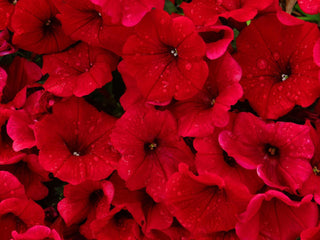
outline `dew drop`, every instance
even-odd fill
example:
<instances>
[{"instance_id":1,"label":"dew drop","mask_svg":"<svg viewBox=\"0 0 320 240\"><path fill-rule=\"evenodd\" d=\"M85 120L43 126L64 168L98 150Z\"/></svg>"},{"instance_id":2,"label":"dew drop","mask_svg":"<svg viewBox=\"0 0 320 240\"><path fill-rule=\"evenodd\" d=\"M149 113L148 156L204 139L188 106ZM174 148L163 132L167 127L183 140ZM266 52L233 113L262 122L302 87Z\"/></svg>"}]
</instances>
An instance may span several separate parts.
<instances>
[{"instance_id":1,"label":"dew drop","mask_svg":"<svg viewBox=\"0 0 320 240\"><path fill-rule=\"evenodd\" d=\"M280 59L280 54L278 52L274 52L273 55L274 60L277 61Z\"/></svg>"},{"instance_id":2,"label":"dew drop","mask_svg":"<svg viewBox=\"0 0 320 240\"><path fill-rule=\"evenodd\" d=\"M266 60L262 59L258 59L257 62L257 67L261 70L262 70L266 69L267 65L267 64Z\"/></svg>"},{"instance_id":3,"label":"dew drop","mask_svg":"<svg viewBox=\"0 0 320 240\"><path fill-rule=\"evenodd\" d=\"M191 63L187 63L185 66L186 70L191 70L192 67Z\"/></svg>"}]
</instances>

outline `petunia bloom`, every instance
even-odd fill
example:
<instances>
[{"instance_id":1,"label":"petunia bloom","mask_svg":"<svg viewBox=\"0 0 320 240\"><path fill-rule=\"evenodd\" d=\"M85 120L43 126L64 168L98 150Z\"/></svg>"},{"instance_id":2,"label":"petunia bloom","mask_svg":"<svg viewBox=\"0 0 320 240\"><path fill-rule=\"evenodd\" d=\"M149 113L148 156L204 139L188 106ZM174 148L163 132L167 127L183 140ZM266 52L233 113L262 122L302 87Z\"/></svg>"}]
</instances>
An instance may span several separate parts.
<instances>
[{"instance_id":1,"label":"petunia bloom","mask_svg":"<svg viewBox=\"0 0 320 240\"><path fill-rule=\"evenodd\" d=\"M178 120L179 130L179 134L182 136L199 137L207 136L213 133L215 127L224 127L228 124L229 118L229 112L231 105L235 104L242 96L242 89L239 83L241 76L241 68L233 58L227 53L217 60L209 61L209 76L204 86L200 92L193 97L185 100L179 101L173 105L170 109Z\"/></svg>"},{"instance_id":2,"label":"petunia bloom","mask_svg":"<svg viewBox=\"0 0 320 240\"><path fill-rule=\"evenodd\" d=\"M80 97L87 95L94 91L96 88L100 88L108 82L112 81L112 76L111 72L115 70L118 59L114 54L104 49L90 46L84 43L81 43L76 46L64 52L45 56L43 58L43 64L42 73L49 73L49 77L43 85L46 90L58 96L65 97L74 95Z\"/></svg>"},{"instance_id":3,"label":"petunia bloom","mask_svg":"<svg viewBox=\"0 0 320 240\"><path fill-rule=\"evenodd\" d=\"M214 174L209 173L196 176L191 172L188 169L187 165L180 164L179 171L171 176L167 184L166 203L170 212L174 215L183 226L196 236L201 236L212 233L234 229L237 219L237 214L241 213L246 207L252 196L246 187L240 183L235 182L229 178L222 178Z\"/></svg>"},{"instance_id":4,"label":"petunia bloom","mask_svg":"<svg viewBox=\"0 0 320 240\"><path fill-rule=\"evenodd\" d=\"M19 0L16 5L14 13L11 19L11 29L14 33L13 40L13 44L17 47L40 54L52 53L64 50L74 42L63 32L61 22L56 17L58 12L52 0L48 0L44 1L40 0Z\"/></svg>"},{"instance_id":5,"label":"petunia bloom","mask_svg":"<svg viewBox=\"0 0 320 240\"><path fill-rule=\"evenodd\" d=\"M288 113L296 104L306 108L311 105L320 95L319 68L313 61L313 49L316 42L320 35L317 25L312 23L304 22L298 25L288 26L281 23L275 14L268 14L252 21L248 27L242 30L237 40L237 52L234 56L242 68L243 74L240 84L242 85L244 92L244 98L248 100L253 109L263 118L268 119L276 119Z\"/></svg>"},{"instance_id":6,"label":"petunia bloom","mask_svg":"<svg viewBox=\"0 0 320 240\"><path fill-rule=\"evenodd\" d=\"M298 3L303 12L308 13L306 14L311 14L311 15L320 13L320 1L316 0L298 0Z\"/></svg>"},{"instance_id":7,"label":"petunia bloom","mask_svg":"<svg viewBox=\"0 0 320 240\"><path fill-rule=\"evenodd\" d=\"M122 156L119 162L118 170L119 176L125 180L127 185L130 190L137 190L145 187L148 194L157 202L164 200L165 188L166 182L171 175L178 170L178 163L184 162L192 166L194 161L192 153L183 140L178 136L176 120L168 111L157 111L150 106L148 107L136 106L131 108L117 121L116 126L111 135L111 140L114 148L120 152Z\"/></svg>"},{"instance_id":8,"label":"petunia bloom","mask_svg":"<svg viewBox=\"0 0 320 240\"><path fill-rule=\"evenodd\" d=\"M190 3L183 2L180 7L183 9L186 16L191 18L196 25L212 25L217 22L219 17L223 17L227 19L232 18L240 22L245 22L252 19L257 15L258 11L264 10L267 7L272 3L272 0L257 1L247 0L240 1L232 0L194 0Z\"/></svg>"},{"instance_id":9,"label":"petunia bloom","mask_svg":"<svg viewBox=\"0 0 320 240\"><path fill-rule=\"evenodd\" d=\"M198 34L191 20L183 16L172 18L169 14L162 10L151 10L136 27L136 33L128 39L123 48L123 59L118 68L121 73L125 73L131 75L137 82L138 88L147 102L157 105L167 105L173 97L179 100L185 99L197 93L202 87L208 75L208 68L206 63L203 59L205 55L206 47L204 42Z\"/></svg>"},{"instance_id":10,"label":"petunia bloom","mask_svg":"<svg viewBox=\"0 0 320 240\"><path fill-rule=\"evenodd\" d=\"M115 122L115 118L98 111L84 100L80 98L70 98L65 101L55 104L52 109L53 113L44 117L35 126L35 133L37 146L40 150L39 155L39 161L45 170L52 172L54 176L72 184L78 184L87 180L100 180L109 176L115 170L118 159L118 154L111 149L109 137L110 132Z\"/></svg>"},{"instance_id":11,"label":"petunia bloom","mask_svg":"<svg viewBox=\"0 0 320 240\"><path fill-rule=\"evenodd\" d=\"M219 143L229 156L233 157L238 164L247 169L256 169L259 177L269 186L294 193L302 186L303 182L307 180L311 171L310 161L314 152L314 147L310 135L310 130L309 126L296 124L287 122L265 122L250 113L239 113L234 125L233 131L227 131L221 132L219 136Z\"/></svg>"},{"instance_id":12,"label":"petunia bloom","mask_svg":"<svg viewBox=\"0 0 320 240\"><path fill-rule=\"evenodd\" d=\"M28 231L21 233L16 232L18 231L13 231L12 234L12 240L61 240L61 238L55 229L51 229L48 227L41 225L36 225L26 230Z\"/></svg>"},{"instance_id":13,"label":"petunia bloom","mask_svg":"<svg viewBox=\"0 0 320 240\"><path fill-rule=\"evenodd\" d=\"M52 0L60 12L56 17L61 21L64 32L74 40L80 40L85 42L92 46L102 47L112 51L121 56L123 45L128 37L132 34L133 29L125 27L119 23L112 23L111 18L103 12L101 6L95 4L90 0Z\"/></svg>"},{"instance_id":14,"label":"petunia bloom","mask_svg":"<svg viewBox=\"0 0 320 240\"><path fill-rule=\"evenodd\" d=\"M14 230L19 233L26 231L28 228L38 224L44 224L44 213L42 208L32 200L23 199L15 198L8 198L0 202L0 239L10 239L12 230Z\"/></svg>"},{"instance_id":15,"label":"petunia bloom","mask_svg":"<svg viewBox=\"0 0 320 240\"><path fill-rule=\"evenodd\" d=\"M143 17L143 16L153 8L160 9L164 9L164 0L137 0L133 1L129 0L120 1L116 0L90 0L94 3L102 7L102 11L112 18L112 23L116 23L121 22L124 26L128 26L128 27L136 25Z\"/></svg>"},{"instance_id":16,"label":"petunia bloom","mask_svg":"<svg viewBox=\"0 0 320 240\"><path fill-rule=\"evenodd\" d=\"M316 203L311 202L312 196L310 195L305 197L299 202L293 201L282 193L274 190L271 190L263 194L259 194L253 197L248 205L247 210L240 215L236 228L237 235L242 239L246 239L255 240L268 238L269 239L297 239L302 231L311 227L316 227L318 220L318 209Z\"/></svg>"}]
</instances>

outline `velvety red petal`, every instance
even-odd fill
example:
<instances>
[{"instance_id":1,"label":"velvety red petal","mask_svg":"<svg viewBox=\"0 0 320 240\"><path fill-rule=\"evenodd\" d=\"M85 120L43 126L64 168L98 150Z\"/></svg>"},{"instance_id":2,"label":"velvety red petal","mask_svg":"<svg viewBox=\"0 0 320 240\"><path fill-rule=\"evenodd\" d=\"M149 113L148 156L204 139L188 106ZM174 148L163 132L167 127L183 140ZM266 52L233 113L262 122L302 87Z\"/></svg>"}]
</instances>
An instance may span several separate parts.
<instances>
[{"instance_id":1,"label":"velvety red petal","mask_svg":"<svg viewBox=\"0 0 320 240\"><path fill-rule=\"evenodd\" d=\"M298 3L303 12L307 13L308 14L312 14L310 15L316 14L320 12L320 3L319 1L305 0L298 0Z\"/></svg>"},{"instance_id":2,"label":"velvety red petal","mask_svg":"<svg viewBox=\"0 0 320 240\"><path fill-rule=\"evenodd\" d=\"M316 226L318 218L318 213L316 204L311 201L311 194L300 202L291 201L287 196L280 192L271 190L263 194L259 194L252 198L245 212L240 215L239 221L236 226L237 235L242 239L252 239L252 240L264 238L266 236L272 239L297 239L302 231L308 228Z\"/></svg>"},{"instance_id":3,"label":"velvety red petal","mask_svg":"<svg viewBox=\"0 0 320 240\"><path fill-rule=\"evenodd\" d=\"M18 233L17 231L13 231L12 234L13 240L33 240L37 239L41 240L44 239L57 240L61 240L61 238L57 232L53 229L50 229L49 227L41 225L35 225L27 230L26 232L22 233Z\"/></svg>"},{"instance_id":4,"label":"velvety red petal","mask_svg":"<svg viewBox=\"0 0 320 240\"><path fill-rule=\"evenodd\" d=\"M210 174L195 176L187 170L186 166L180 165L179 172L172 175L167 185L167 195L166 202L170 211L178 220L182 225L194 234L206 234L221 231L227 231L233 229L237 221L236 215L243 211L251 197L250 194L245 186L226 179L224 180L216 175Z\"/></svg>"},{"instance_id":5,"label":"velvety red petal","mask_svg":"<svg viewBox=\"0 0 320 240\"><path fill-rule=\"evenodd\" d=\"M0 201L4 199L11 198L26 198L24 187L14 175L6 171L0 171L0 185L1 183L0 192Z\"/></svg>"},{"instance_id":6,"label":"velvety red petal","mask_svg":"<svg viewBox=\"0 0 320 240\"><path fill-rule=\"evenodd\" d=\"M103 11L111 17L113 23L117 23L121 21L124 26L133 26L137 24L143 17L143 16L153 8L159 9L163 9L164 5L164 0L155 0L157 1L143 0L134 1L126 0L120 2L116 0L111 1L101 0L90 0L94 3L102 7Z\"/></svg>"},{"instance_id":7,"label":"velvety red petal","mask_svg":"<svg viewBox=\"0 0 320 240\"><path fill-rule=\"evenodd\" d=\"M115 70L118 58L110 52L101 48L91 47L84 43L81 43L76 46L62 53L44 56L42 72L50 74L43 87L48 91L58 96L66 97L74 95L80 97L92 93L96 88L100 88L108 82L112 81L112 76L111 72Z\"/></svg>"}]
</instances>

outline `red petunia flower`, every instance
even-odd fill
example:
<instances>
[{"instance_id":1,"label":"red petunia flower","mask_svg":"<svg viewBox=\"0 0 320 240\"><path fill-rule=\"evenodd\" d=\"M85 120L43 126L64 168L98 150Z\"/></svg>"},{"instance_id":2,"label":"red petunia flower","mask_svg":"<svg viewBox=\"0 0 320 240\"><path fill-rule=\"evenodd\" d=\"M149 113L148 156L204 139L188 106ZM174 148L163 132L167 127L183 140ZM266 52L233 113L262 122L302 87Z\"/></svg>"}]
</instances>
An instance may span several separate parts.
<instances>
[{"instance_id":1,"label":"red petunia flower","mask_svg":"<svg viewBox=\"0 0 320 240\"><path fill-rule=\"evenodd\" d=\"M204 174L209 173L215 174L223 178L231 178L238 182L240 182L247 186L251 193L255 193L265 185L257 175L256 171L246 169L242 167L231 157L223 150L218 141L219 134L224 130L232 130L234 125L234 121L235 115L232 115L232 121L224 128L216 128L213 134L207 137L203 138L196 138L193 143L196 150L197 151L195 164L196 162L197 171L200 175Z\"/></svg>"},{"instance_id":2,"label":"red petunia flower","mask_svg":"<svg viewBox=\"0 0 320 240\"><path fill-rule=\"evenodd\" d=\"M22 233L18 233L17 231L13 231L12 234L12 240L61 240L61 238L55 229L50 229L49 227L41 225L35 225L27 230L26 232Z\"/></svg>"},{"instance_id":3,"label":"red petunia flower","mask_svg":"<svg viewBox=\"0 0 320 240\"><path fill-rule=\"evenodd\" d=\"M316 227L309 228L301 232L300 239L303 240L310 240L319 239L320 237L320 227L319 225Z\"/></svg>"},{"instance_id":4,"label":"red petunia flower","mask_svg":"<svg viewBox=\"0 0 320 240\"><path fill-rule=\"evenodd\" d=\"M244 96L253 108L261 117L269 119L275 119L286 114L296 105L307 107L311 105L320 95L319 68L313 61L313 49L316 41L320 35L317 25L305 22L299 25L288 26L281 24L275 14L270 14L261 17L251 22L249 26L243 30L237 39L237 52L234 56L241 66L243 71L243 76L240 82L244 90Z\"/></svg>"},{"instance_id":5,"label":"red petunia flower","mask_svg":"<svg viewBox=\"0 0 320 240\"><path fill-rule=\"evenodd\" d=\"M182 136L200 137L207 136L213 133L215 127L224 127L228 124L230 107L238 101L242 95L242 89L239 83L241 76L241 68L228 52L222 57L213 61L209 61L209 76L202 90L192 98L180 101L175 104L170 108L177 119L178 119L179 133Z\"/></svg>"},{"instance_id":6,"label":"red petunia flower","mask_svg":"<svg viewBox=\"0 0 320 240\"><path fill-rule=\"evenodd\" d=\"M21 160L26 156L26 153L20 152L15 152L12 148L12 142L8 135L7 135L6 131L2 130L0 132L0 153L1 151L0 158L0 165L13 164L20 161Z\"/></svg>"},{"instance_id":7,"label":"red petunia flower","mask_svg":"<svg viewBox=\"0 0 320 240\"><path fill-rule=\"evenodd\" d=\"M41 207L33 201L24 199L14 198L9 198L0 202L0 239L11 239L11 232L14 230L19 233L26 231L31 226L44 223L44 213Z\"/></svg>"},{"instance_id":8,"label":"red petunia flower","mask_svg":"<svg viewBox=\"0 0 320 240\"><path fill-rule=\"evenodd\" d=\"M203 59L205 52L205 44L197 32L191 20L183 16L171 18L169 14L162 10L151 10L136 27L136 34L129 38L123 48L123 60L119 65L119 72L131 75L137 82L137 86L146 100L150 103L160 105L165 105L169 103L174 96L177 100L185 99L197 93L202 87L208 75L208 68L206 63Z\"/></svg>"},{"instance_id":9,"label":"red petunia flower","mask_svg":"<svg viewBox=\"0 0 320 240\"><path fill-rule=\"evenodd\" d=\"M10 198L26 198L24 187L14 175L6 171L0 171L0 202L5 199Z\"/></svg>"},{"instance_id":10,"label":"red petunia flower","mask_svg":"<svg viewBox=\"0 0 320 240\"><path fill-rule=\"evenodd\" d=\"M8 42L10 38L10 35L7 29L4 29L4 30L0 32L0 56L3 56L11 54L17 51L18 50L9 43ZM0 6L0 11L1 11L1 7ZM1 13L0 12L0 17L1 15ZM7 0L4 1L7 2ZM0 3L1 5L1 0Z\"/></svg>"},{"instance_id":11,"label":"red petunia flower","mask_svg":"<svg viewBox=\"0 0 320 240\"><path fill-rule=\"evenodd\" d=\"M52 1L53 0L19 0L16 5L14 13L11 19L11 29L14 33L13 39L13 43L17 47L40 54L51 53L61 51L69 46L74 42L62 31L61 22L55 17L58 11Z\"/></svg>"},{"instance_id":12,"label":"red petunia flower","mask_svg":"<svg viewBox=\"0 0 320 240\"><path fill-rule=\"evenodd\" d=\"M33 128L29 128L34 124L34 122L26 111L22 110L17 110L19 111L14 111L9 118L7 125L7 132L10 137L13 141L12 147L14 151L18 151L35 146L35 142L34 133L32 129Z\"/></svg>"},{"instance_id":13,"label":"red petunia flower","mask_svg":"<svg viewBox=\"0 0 320 240\"><path fill-rule=\"evenodd\" d=\"M308 14L312 14L311 15L320 13L320 1L318 0L298 0L298 3L302 11Z\"/></svg>"},{"instance_id":14,"label":"red petunia flower","mask_svg":"<svg viewBox=\"0 0 320 240\"><path fill-rule=\"evenodd\" d=\"M202 26L204 27L199 26L198 25L197 30L199 34L203 39L205 41L207 50L206 51L206 55L210 60L216 59L222 56L226 52L229 45L234 38L234 33L232 29L230 27L222 25L215 25L211 26Z\"/></svg>"},{"instance_id":15,"label":"red petunia flower","mask_svg":"<svg viewBox=\"0 0 320 240\"><path fill-rule=\"evenodd\" d=\"M115 172L110 179L110 180L114 186L115 191L114 196L112 203L113 206L124 207L129 211L135 220L141 227L142 231L148 236L153 232L159 230L163 230L169 228L173 220L173 218L163 203L157 203L143 190L131 191L125 186L125 181L120 178Z\"/></svg>"},{"instance_id":16,"label":"red petunia flower","mask_svg":"<svg viewBox=\"0 0 320 240\"><path fill-rule=\"evenodd\" d=\"M15 152L20 151L20 150L34 147L36 144L34 133L34 124L39 120L46 114L49 113L50 109L54 103L58 101L58 98L54 97L53 94L46 92L43 90L39 90L28 96L23 109L14 111L11 113L7 123L7 132L10 137L13 141L12 147Z\"/></svg>"},{"instance_id":17,"label":"red petunia flower","mask_svg":"<svg viewBox=\"0 0 320 240\"><path fill-rule=\"evenodd\" d=\"M27 95L27 88L37 85L35 82L40 80L42 76L41 70L39 66L32 62L31 62L24 58L17 56L6 70L6 74L0 74L0 90L2 90L0 94L0 105L7 108L21 108L25 103Z\"/></svg>"},{"instance_id":18,"label":"red petunia flower","mask_svg":"<svg viewBox=\"0 0 320 240\"><path fill-rule=\"evenodd\" d=\"M310 136L314 145L315 149L314 155L313 156L310 162L313 170L309 177L304 183L302 187L299 192L300 192L302 196L309 195L307 194L312 194L316 203L320 204L320 191L319 187L320 183L320 121L315 121L314 125L316 129L314 129L310 122L307 122L307 124L310 128Z\"/></svg>"},{"instance_id":19,"label":"red petunia flower","mask_svg":"<svg viewBox=\"0 0 320 240\"><path fill-rule=\"evenodd\" d=\"M102 8L94 3L90 0L52 0L60 12L57 17L62 23L62 28L72 39L84 41L90 45L105 48L114 52L119 55L121 55L123 46L126 40L132 33L133 29L131 28L127 28L118 23L113 24L110 17L106 15Z\"/></svg>"},{"instance_id":20,"label":"red petunia flower","mask_svg":"<svg viewBox=\"0 0 320 240\"><path fill-rule=\"evenodd\" d=\"M237 214L241 213L246 207L252 196L246 187L240 183L237 183L227 178L222 179L222 178L216 175L207 173L207 174L196 176L188 170L186 165L179 165L179 172L172 175L167 184L166 204L167 204L170 211L178 220L183 226L197 236L222 231L227 231L233 229L237 221Z\"/></svg>"},{"instance_id":21,"label":"red petunia flower","mask_svg":"<svg viewBox=\"0 0 320 240\"><path fill-rule=\"evenodd\" d=\"M12 14L13 14L15 6L18 0L0 0L0 30L4 30L7 26L9 26Z\"/></svg>"},{"instance_id":22,"label":"red petunia flower","mask_svg":"<svg viewBox=\"0 0 320 240\"><path fill-rule=\"evenodd\" d=\"M47 187L42 183L48 181L49 181L48 172L43 169L39 163L38 156L33 154L29 154L17 162L0 166L0 169L7 171L15 175L19 181L23 184L27 197L36 201L36 200L40 200L44 198L48 195L48 191Z\"/></svg>"},{"instance_id":23,"label":"red petunia flower","mask_svg":"<svg viewBox=\"0 0 320 240\"><path fill-rule=\"evenodd\" d=\"M130 190L136 190L145 187L148 194L157 202L164 200L165 183L171 175L178 170L178 163L184 162L192 166L194 161L192 152L180 137L178 136L176 122L172 115L167 111L158 111L150 107L135 106L130 109L117 121L116 126L111 135L111 140L114 147L121 153L122 157L119 163L118 170L119 176L125 180L127 185Z\"/></svg>"},{"instance_id":24,"label":"red petunia flower","mask_svg":"<svg viewBox=\"0 0 320 240\"><path fill-rule=\"evenodd\" d=\"M77 185L66 185L64 188L64 194L65 198L61 200L58 204L58 210L68 227L69 225L75 224L79 224L85 220L85 223L80 226L80 232L89 239L93 238L90 227L91 222L95 219L104 217L108 214L110 207L111 202L113 198L114 192L114 188L111 182L107 181L93 182L95 181L87 181Z\"/></svg>"},{"instance_id":25,"label":"red petunia flower","mask_svg":"<svg viewBox=\"0 0 320 240\"><path fill-rule=\"evenodd\" d=\"M217 22L219 17L223 17L227 19L232 18L240 22L245 22L252 19L257 15L258 11L264 10L266 8L274 1L270 0L259 1L249 0L237 1L235 0L194 0L190 3L183 2L180 6L184 11L184 13L187 17L191 18L193 22L197 25L212 25Z\"/></svg>"},{"instance_id":26,"label":"red petunia flower","mask_svg":"<svg viewBox=\"0 0 320 240\"><path fill-rule=\"evenodd\" d=\"M163 9L165 1L163 0L138 0L134 1L128 0L121 1L115 0L90 0L95 4L99 5L106 14L111 17L113 23L121 22L124 26L128 26L128 27L136 25L143 17L143 16L153 8L159 9Z\"/></svg>"},{"instance_id":27,"label":"red petunia flower","mask_svg":"<svg viewBox=\"0 0 320 240\"><path fill-rule=\"evenodd\" d=\"M44 88L48 91L58 96L65 97L74 95L80 97L87 95L94 91L96 88L100 88L104 85L112 80L112 76L111 72L115 70L118 60L117 56L106 50L101 48L91 47L84 43L81 43L67 51L61 53L49 55L43 57L43 64L42 73L49 73L49 77L44 84Z\"/></svg>"},{"instance_id":28,"label":"red petunia flower","mask_svg":"<svg viewBox=\"0 0 320 240\"><path fill-rule=\"evenodd\" d=\"M71 98L63 102L60 102L54 105L52 110L53 114L46 116L35 124L35 133L37 145L39 149L39 160L44 169L53 173L58 178L72 184L78 184L87 180L100 180L109 176L116 167L118 159L118 154L112 150L109 140L109 133L115 122L115 118L103 113L98 112L95 108L80 98Z\"/></svg>"},{"instance_id":29,"label":"red petunia flower","mask_svg":"<svg viewBox=\"0 0 320 240\"><path fill-rule=\"evenodd\" d=\"M237 235L242 239L258 240L259 239L297 239L302 231L311 227L316 227L318 220L318 209L316 203L311 202L312 196L310 195L304 198L299 202L292 201L287 196L280 192L271 190L263 194L259 194L253 197L248 205L247 210L240 215L236 228Z\"/></svg>"},{"instance_id":30,"label":"red petunia flower","mask_svg":"<svg viewBox=\"0 0 320 240\"><path fill-rule=\"evenodd\" d=\"M314 47L313 52L314 60L316 64L320 67L320 38L319 38ZM319 71L319 79L320 77L320 69Z\"/></svg>"},{"instance_id":31,"label":"red petunia flower","mask_svg":"<svg viewBox=\"0 0 320 240\"><path fill-rule=\"evenodd\" d=\"M111 210L105 218L98 219L94 220L91 224L91 228L93 232L96 239L103 240L112 240L117 239L121 240L134 239L141 239L140 237L141 233L138 224L134 220L132 216L128 211L121 207L117 206Z\"/></svg>"},{"instance_id":32,"label":"red petunia flower","mask_svg":"<svg viewBox=\"0 0 320 240\"><path fill-rule=\"evenodd\" d=\"M310 129L309 126L296 124L287 122L271 122L267 123L249 113L239 113L238 117L235 121L234 127L232 131L225 131L219 134L219 143L229 156L233 157L238 164L247 169L257 169L258 176L269 186L296 193L296 190L300 188L305 180L310 176L311 168L310 161L314 152L314 147L309 134Z\"/></svg>"}]
</instances>

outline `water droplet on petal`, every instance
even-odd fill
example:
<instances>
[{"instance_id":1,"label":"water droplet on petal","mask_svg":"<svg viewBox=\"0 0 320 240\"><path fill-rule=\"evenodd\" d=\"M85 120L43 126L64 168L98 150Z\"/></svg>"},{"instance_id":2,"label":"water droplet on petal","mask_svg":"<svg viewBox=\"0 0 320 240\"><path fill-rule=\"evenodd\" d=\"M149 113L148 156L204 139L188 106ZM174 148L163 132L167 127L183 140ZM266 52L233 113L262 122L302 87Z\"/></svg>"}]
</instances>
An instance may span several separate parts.
<instances>
[{"instance_id":1,"label":"water droplet on petal","mask_svg":"<svg viewBox=\"0 0 320 240\"><path fill-rule=\"evenodd\" d=\"M191 70L192 67L191 63L187 63L185 66L186 70Z\"/></svg>"},{"instance_id":2,"label":"water droplet on petal","mask_svg":"<svg viewBox=\"0 0 320 240\"><path fill-rule=\"evenodd\" d=\"M257 62L257 67L261 70L262 70L266 69L267 65L267 61L263 59L258 59Z\"/></svg>"}]
</instances>

